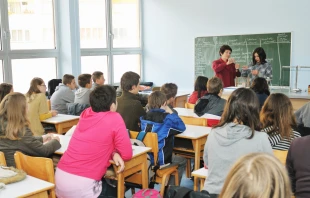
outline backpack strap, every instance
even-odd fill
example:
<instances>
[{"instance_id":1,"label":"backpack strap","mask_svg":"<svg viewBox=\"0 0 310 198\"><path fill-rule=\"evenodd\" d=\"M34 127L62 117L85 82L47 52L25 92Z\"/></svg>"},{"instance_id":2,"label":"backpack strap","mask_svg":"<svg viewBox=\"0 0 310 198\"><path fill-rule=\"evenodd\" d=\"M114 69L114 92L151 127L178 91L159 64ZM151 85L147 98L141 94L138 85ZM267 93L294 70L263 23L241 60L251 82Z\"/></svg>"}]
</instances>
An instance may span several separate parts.
<instances>
[{"instance_id":1,"label":"backpack strap","mask_svg":"<svg viewBox=\"0 0 310 198\"><path fill-rule=\"evenodd\" d=\"M142 143L145 137L148 132L152 132L153 124L147 124L145 128L145 130L139 132L139 133L136 138L136 139L141 141Z\"/></svg>"}]
</instances>

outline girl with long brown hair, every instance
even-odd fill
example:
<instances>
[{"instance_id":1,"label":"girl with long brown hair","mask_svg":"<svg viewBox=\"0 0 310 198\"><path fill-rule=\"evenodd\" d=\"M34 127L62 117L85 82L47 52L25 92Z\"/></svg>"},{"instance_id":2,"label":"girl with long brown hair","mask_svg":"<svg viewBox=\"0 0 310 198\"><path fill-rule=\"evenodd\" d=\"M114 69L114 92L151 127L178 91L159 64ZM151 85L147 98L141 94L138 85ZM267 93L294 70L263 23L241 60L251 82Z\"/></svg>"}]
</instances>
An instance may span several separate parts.
<instances>
[{"instance_id":1,"label":"girl with long brown hair","mask_svg":"<svg viewBox=\"0 0 310 198\"><path fill-rule=\"evenodd\" d=\"M26 97L28 105L28 115L30 123L30 128L32 132L36 135L43 135L44 133L44 129L41 123L41 121L51 117L57 115L57 111L53 110L49 111L47 103L47 99L45 95L46 91L46 85L42 79L35 77L37 78L33 78L30 84L30 87L27 93L26 92Z\"/></svg>"},{"instance_id":2,"label":"girl with long brown hair","mask_svg":"<svg viewBox=\"0 0 310 198\"><path fill-rule=\"evenodd\" d=\"M48 135L37 137L34 136L29 128L29 122L27 118L27 106L26 99L24 95L20 93L11 93L6 95L0 104L0 149L5 155L6 161L8 166L15 166L14 158L14 154L16 151L20 151L27 155L36 156L46 157L50 155L60 148L59 138Z\"/></svg>"},{"instance_id":3,"label":"girl with long brown hair","mask_svg":"<svg viewBox=\"0 0 310 198\"><path fill-rule=\"evenodd\" d=\"M301 136L299 132L292 130L297 126L296 119L294 114L292 105L290 99L285 95L281 93L274 93L269 96L265 102L260 113L260 119L262 126L262 131L267 133L269 136L269 140L271 145L273 149L280 150L288 150L293 139Z\"/></svg>"},{"instance_id":4,"label":"girl with long brown hair","mask_svg":"<svg viewBox=\"0 0 310 198\"><path fill-rule=\"evenodd\" d=\"M270 155L262 153L251 153L240 158L234 165L230 171L226 179L221 193L219 198L291 198L291 190L290 181L286 170L282 163L277 159Z\"/></svg>"},{"instance_id":5,"label":"girl with long brown hair","mask_svg":"<svg viewBox=\"0 0 310 198\"><path fill-rule=\"evenodd\" d=\"M250 89L240 88L231 93L227 102L219 124L213 128L208 136L205 146L203 159L205 164L208 168L209 174L205 182L203 191L204 190L208 191L213 196L220 194L226 177L231 166L243 155L254 152L263 152L272 154L272 149L268 140L268 135L262 132L257 131L259 128L259 104L258 99L254 92Z\"/></svg>"}]
</instances>

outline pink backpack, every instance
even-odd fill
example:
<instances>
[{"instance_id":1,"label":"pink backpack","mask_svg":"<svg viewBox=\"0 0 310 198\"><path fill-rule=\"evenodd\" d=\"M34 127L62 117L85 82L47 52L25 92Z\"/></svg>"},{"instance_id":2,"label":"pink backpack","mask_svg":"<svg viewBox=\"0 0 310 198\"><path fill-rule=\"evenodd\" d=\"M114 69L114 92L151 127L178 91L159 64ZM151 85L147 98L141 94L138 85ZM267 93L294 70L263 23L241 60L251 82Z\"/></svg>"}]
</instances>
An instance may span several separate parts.
<instances>
[{"instance_id":1,"label":"pink backpack","mask_svg":"<svg viewBox=\"0 0 310 198\"><path fill-rule=\"evenodd\" d=\"M162 197L159 192L153 189L143 189L141 190L140 190L132 196L134 197L132 198L162 198Z\"/></svg>"}]
</instances>

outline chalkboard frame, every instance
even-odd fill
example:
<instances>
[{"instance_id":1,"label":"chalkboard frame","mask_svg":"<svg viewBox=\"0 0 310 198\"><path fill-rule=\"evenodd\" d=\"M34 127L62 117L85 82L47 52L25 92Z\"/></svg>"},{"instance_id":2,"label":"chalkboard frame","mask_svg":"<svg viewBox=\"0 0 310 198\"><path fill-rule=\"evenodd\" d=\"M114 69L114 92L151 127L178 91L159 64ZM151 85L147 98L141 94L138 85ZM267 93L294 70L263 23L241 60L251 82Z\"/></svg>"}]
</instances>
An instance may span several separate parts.
<instances>
[{"instance_id":1,"label":"chalkboard frame","mask_svg":"<svg viewBox=\"0 0 310 198\"><path fill-rule=\"evenodd\" d=\"M196 72L196 39L201 38L211 37L209 38L217 37L236 36L258 35L279 34L290 34L290 49L289 56L290 60L289 61L289 65L292 65L292 58L293 42L293 38L294 32L292 31L287 31L285 32L270 32L262 33L264 32L258 33L252 33L242 34L224 35L215 35L201 36L195 37L194 42L194 56L195 54L194 61L194 75L195 79L197 77ZM279 86L284 86L282 85L285 79L283 77L283 70L282 66L287 66L287 64L282 64L284 65L280 65L280 71L279 73L280 77L278 81L279 81ZM288 86L292 85L291 84L291 69L289 69L288 76ZM268 53L267 55L267 60L268 58ZM218 58L220 58L219 55ZM216 60L215 58L214 60Z\"/></svg>"}]
</instances>

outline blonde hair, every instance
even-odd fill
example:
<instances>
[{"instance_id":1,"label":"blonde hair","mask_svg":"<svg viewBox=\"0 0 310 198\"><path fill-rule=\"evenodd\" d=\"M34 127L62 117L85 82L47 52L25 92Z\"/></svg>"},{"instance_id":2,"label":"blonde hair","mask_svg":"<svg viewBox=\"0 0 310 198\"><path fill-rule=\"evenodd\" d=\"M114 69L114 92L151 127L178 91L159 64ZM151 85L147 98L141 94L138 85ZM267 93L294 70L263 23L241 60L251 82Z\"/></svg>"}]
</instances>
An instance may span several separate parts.
<instances>
[{"instance_id":1,"label":"blonde hair","mask_svg":"<svg viewBox=\"0 0 310 198\"><path fill-rule=\"evenodd\" d=\"M2 128L2 131L4 131L5 135L4 137L2 136L1 138L7 138L11 140L15 140L19 139L20 135L23 136L25 133L26 127L29 127L29 122L27 118L27 114L26 109L27 105L25 96L21 93L15 92L16 93L11 93L5 96L1 103L0 104L0 124Z\"/></svg>"},{"instance_id":2,"label":"blonde hair","mask_svg":"<svg viewBox=\"0 0 310 198\"><path fill-rule=\"evenodd\" d=\"M273 156L268 154L260 153L251 153L240 158L234 165L230 171L227 177L220 195L219 198L280 198L291 198L291 187L287 172L285 168L281 162Z\"/></svg>"}]
</instances>

